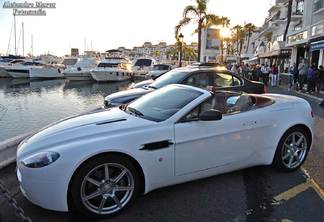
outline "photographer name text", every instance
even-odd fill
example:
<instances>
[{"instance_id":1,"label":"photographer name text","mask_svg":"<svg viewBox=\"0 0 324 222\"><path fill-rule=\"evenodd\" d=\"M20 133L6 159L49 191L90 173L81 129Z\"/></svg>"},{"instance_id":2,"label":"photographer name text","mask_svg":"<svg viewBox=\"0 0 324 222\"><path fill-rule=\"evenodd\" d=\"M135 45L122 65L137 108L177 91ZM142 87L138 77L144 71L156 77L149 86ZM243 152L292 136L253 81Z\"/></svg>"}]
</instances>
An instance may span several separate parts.
<instances>
[{"instance_id":1,"label":"photographer name text","mask_svg":"<svg viewBox=\"0 0 324 222\"><path fill-rule=\"evenodd\" d=\"M41 1L37 1L34 3L29 3L25 1L24 3L20 3L7 1L3 3L3 8L9 9L13 9L13 15L22 16L27 16L25 15L32 16L46 16L46 11L43 9L51 9L56 8L56 3L44 3Z\"/></svg>"}]
</instances>

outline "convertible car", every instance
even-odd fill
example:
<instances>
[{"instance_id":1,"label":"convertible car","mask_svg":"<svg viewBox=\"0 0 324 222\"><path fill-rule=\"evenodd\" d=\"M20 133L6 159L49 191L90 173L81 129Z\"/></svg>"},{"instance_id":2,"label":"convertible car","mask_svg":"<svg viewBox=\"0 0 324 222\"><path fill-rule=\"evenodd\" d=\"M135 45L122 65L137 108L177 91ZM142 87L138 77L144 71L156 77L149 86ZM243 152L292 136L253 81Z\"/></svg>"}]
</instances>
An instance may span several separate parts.
<instances>
[{"instance_id":1,"label":"convertible car","mask_svg":"<svg viewBox=\"0 0 324 222\"><path fill-rule=\"evenodd\" d=\"M47 209L61 211L76 209L90 217L99 218L109 217L121 212L131 204L139 193L145 194L155 189L258 165L271 165L284 172L295 171L302 165L313 145L315 122L314 114L309 103L301 98L276 94L247 94L239 92L218 91L212 86L202 89L186 85L172 84L148 94L129 104L109 109L100 109L58 121L27 138L19 145L17 152L17 176L23 194L33 203Z\"/></svg>"}]
</instances>

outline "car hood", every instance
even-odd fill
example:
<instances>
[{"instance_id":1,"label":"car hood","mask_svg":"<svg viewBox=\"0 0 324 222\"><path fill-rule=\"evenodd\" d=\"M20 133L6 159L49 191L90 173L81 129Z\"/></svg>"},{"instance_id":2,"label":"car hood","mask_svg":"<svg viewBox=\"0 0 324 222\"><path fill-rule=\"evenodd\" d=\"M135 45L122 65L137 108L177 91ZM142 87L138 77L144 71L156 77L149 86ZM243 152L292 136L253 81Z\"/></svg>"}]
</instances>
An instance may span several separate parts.
<instances>
[{"instance_id":1,"label":"car hood","mask_svg":"<svg viewBox=\"0 0 324 222\"><path fill-rule=\"evenodd\" d=\"M121 99L124 101L127 98L137 98L150 92L154 91L154 89L153 88L144 87L140 88L137 88L129 90L122 91L111 94L106 97L105 100L111 102L111 101L115 101L118 102L120 98Z\"/></svg>"},{"instance_id":2,"label":"car hood","mask_svg":"<svg viewBox=\"0 0 324 222\"><path fill-rule=\"evenodd\" d=\"M122 111L118 108L113 108L111 109L103 109L64 119L54 123L44 128L22 141L18 148L17 157L24 155L26 155L31 152L35 152L45 150L49 150L53 147L59 147L64 144L75 143L80 143L83 139L90 140L96 140L102 138L106 138L115 134L119 134L122 129L123 132L136 130L136 128L154 124L155 123L129 114Z\"/></svg>"}]
</instances>

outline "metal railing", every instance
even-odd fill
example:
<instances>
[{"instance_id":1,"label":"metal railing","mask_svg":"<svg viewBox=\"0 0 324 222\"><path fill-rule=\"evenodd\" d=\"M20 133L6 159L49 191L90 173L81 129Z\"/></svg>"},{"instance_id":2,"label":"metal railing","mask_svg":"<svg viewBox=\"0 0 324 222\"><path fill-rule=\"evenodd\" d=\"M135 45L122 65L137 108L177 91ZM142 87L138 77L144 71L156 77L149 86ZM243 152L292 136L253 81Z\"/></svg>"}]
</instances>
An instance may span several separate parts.
<instances>
[{"instance_id":1,"label":"metal railing","mask_svg":"<svg viewBox=\"0 0 324 222\"><path fill-rule=\"evenodd\" d=\"M318 2L314 3L314 11L312 12L315 12L323 8L324 6L324 0L319 0Z\"/></svg>"}]
</instances>

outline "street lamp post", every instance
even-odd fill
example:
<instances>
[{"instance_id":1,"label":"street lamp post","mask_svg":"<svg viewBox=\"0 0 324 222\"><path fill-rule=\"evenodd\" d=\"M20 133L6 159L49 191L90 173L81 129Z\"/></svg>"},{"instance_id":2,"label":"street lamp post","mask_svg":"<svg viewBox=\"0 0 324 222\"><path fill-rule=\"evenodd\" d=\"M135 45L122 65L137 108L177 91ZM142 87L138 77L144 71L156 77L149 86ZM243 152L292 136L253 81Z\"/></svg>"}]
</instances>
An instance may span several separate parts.
<instances>
[{"instance_id":1,"label":"street lamp post","mask_svg":"<svg viewBox=\"0 0 324 222\"><path fill-rule=\"evenodd\" d=\"M179 37L180 47L180 54L179 52L180 56L179 55L180 58L179 63L179 67L182 67L181 59L182 55L182 45L184 36L183 36L181 32L180 35L177 37Z\"/></svg>"}]
</instances>

